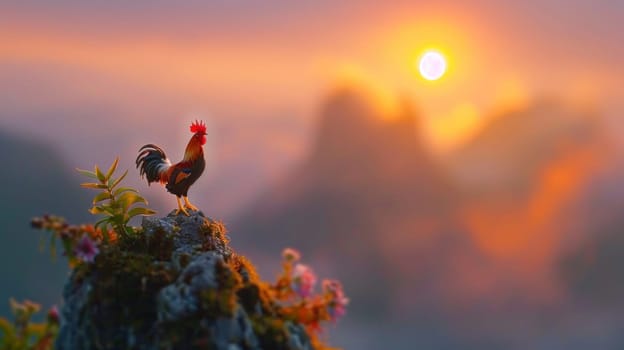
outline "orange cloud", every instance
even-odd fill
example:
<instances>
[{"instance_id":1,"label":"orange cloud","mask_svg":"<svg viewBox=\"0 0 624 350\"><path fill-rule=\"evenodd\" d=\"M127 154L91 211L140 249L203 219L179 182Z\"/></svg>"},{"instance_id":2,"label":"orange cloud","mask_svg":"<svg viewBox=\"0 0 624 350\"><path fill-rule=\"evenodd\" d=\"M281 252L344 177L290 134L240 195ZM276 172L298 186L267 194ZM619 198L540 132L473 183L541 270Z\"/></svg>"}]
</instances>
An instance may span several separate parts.
<instances>
[{"instance_id":1,"label":"orange cloud","mask_svg":"<svg viewBox=\"0 0 624 350\"><path fill-rule=\"evenodd\" d=\"M568 232L567 228L573 227L576 218L568 216L570 207L581 194L605 162L604 145L594 145L581 147L562 144L560 148L562 156L554 160L535 175L531 192L523 199L517 197L504 199L504 194L499 193L497 198L490 198L474 206L465 208L461 214L477 245L488 255L498 260L516 264L519 270L526 274L534 273L538 274L547 273L558 254L563 234Z\"/></svg>"}]
</instances>

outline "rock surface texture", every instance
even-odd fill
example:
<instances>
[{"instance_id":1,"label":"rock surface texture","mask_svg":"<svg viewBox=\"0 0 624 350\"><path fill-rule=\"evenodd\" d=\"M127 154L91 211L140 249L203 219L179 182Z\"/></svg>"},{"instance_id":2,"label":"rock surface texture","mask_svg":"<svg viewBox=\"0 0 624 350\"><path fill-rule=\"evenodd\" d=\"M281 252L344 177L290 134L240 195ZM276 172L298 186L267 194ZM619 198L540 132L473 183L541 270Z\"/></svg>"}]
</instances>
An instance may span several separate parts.
<instances>
[{"instance_id":1,"label":"rock surface texture","mask_svg":"<svg viewBox=\"0 0 624 350\"><path fill-rule=\"evenodd\" d=\"M221 349L225 350L252 349L313 349L311 342L303 326L280 316L279 309L258 279L251 264L243 257L237 255L230 249L223 225L206 217L200 212L191 212L190 217L171 214L163 218L144 218L141 229L131 236L100 247L100 252L93 264L82 264L74 269L64 289L65 304L62 309L62 325L56 344L56 349Z\"/></svg>"}]
</instances>

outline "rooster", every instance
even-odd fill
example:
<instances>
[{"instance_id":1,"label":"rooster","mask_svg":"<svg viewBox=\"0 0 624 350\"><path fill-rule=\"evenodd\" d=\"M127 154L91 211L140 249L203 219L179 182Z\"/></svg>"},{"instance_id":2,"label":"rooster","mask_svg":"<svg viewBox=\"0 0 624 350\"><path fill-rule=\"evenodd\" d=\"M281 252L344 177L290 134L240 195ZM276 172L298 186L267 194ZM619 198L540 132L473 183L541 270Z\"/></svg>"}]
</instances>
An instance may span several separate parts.
<instances>
[{"instance_id":1,"label":"rooster","mask_svg":"<svg viewBox=\"0 0 624 350\"><path fill-rule=\"evenodd\" d=\"M172 165L162 149L154 144L147 144L140 148L138 156L136 160L136 165L140 172L141 179L145 176L149 185L153 182L159 182L165 186L168 192L176 195L178 207L176 214L182 213L187 216L190 216L186 209L198 211L198 208L189 202L187 194L190 186L200 177L205 168L205 161L202 147L206 142L206 125L202 122L196 121L190 125L190 130L193 134L186 148L183 159L179 163ZM181 202L181 196L185 202L183 206Z\"/></svg>"}]
</instances>

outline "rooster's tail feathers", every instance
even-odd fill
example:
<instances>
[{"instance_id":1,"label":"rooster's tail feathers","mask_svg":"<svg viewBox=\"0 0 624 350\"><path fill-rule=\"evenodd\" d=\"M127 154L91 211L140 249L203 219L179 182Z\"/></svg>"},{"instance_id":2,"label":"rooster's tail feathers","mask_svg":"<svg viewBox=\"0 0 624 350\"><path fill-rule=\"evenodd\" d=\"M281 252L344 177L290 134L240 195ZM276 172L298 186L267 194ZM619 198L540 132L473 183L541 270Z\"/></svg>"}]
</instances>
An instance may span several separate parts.
<instances>
[{"instance_id":1,"label":"rooster's tail feathers","mask_svg":"<svg viewBox=\"0 0 624 350\"><path fill-rule=\"evenodd\" d=\"M168 171L171 165L164 152L161 148L153 144L147 144L140 148L138 156L136 160L136 165L140 172L141 177L145 176L147 178L148 184L158 181L162 183L166 183L168 179Z\"/></svg>"}]
</instances>

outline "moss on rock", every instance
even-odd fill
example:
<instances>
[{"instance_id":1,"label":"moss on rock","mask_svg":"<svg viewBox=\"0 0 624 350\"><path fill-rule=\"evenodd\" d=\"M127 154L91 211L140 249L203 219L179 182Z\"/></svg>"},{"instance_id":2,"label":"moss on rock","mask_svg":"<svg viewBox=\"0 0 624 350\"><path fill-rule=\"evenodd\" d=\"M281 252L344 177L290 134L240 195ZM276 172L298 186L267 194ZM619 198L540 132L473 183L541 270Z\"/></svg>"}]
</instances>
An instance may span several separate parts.
<instances>
[{"instance_id":1,"label":"moss on rock","mask_svg":"<svg viewBox=\"0 0 624 350\"><path fill-rule=\"evenodd\" d=\"M101 247L100 253L92 264L81 264L74 270L67 283L64 292L63 323L56 344L56 349L191 349L195 348L218 349L313 349L311 342L303 326L282 317L278 304L272 301L264 283L260 281L252 264L244 257L236 254L230 249L223 224L204 217L201 212L192 212L192 216L172 215L162 218L145 218L140 229L134 235L122 238L118 241Z\"/></svg>"}]
</instances>

